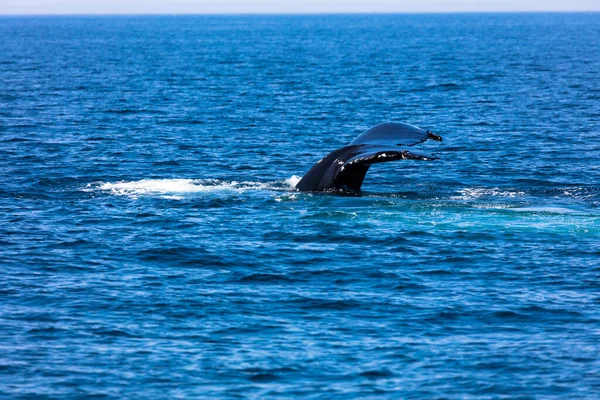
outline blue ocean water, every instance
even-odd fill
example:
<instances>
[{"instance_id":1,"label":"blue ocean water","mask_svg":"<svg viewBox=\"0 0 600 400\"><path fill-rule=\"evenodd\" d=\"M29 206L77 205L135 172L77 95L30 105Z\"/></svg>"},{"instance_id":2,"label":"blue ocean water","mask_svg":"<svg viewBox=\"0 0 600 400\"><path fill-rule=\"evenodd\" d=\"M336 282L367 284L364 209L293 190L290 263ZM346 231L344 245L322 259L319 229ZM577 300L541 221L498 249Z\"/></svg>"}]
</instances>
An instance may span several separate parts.
<instances>
[{"instance_id":1,"label":"blue ocean water","mask_svg":"<svg viewBox=\"0 0 600 400\"><path fill-rule=\"evenodd\" d=\"M2 17L0 21L0 394L2 398L429 398L598 398L600 388L600 14L482 14L410 15L115 17ZM384 121L406 121L443 135L444 141L420 146L440 158L433 162L405 161L372 166L360 195L296 193L294 183L323 155L345 145L368 127Z\"/></svg>"}]
</instances>

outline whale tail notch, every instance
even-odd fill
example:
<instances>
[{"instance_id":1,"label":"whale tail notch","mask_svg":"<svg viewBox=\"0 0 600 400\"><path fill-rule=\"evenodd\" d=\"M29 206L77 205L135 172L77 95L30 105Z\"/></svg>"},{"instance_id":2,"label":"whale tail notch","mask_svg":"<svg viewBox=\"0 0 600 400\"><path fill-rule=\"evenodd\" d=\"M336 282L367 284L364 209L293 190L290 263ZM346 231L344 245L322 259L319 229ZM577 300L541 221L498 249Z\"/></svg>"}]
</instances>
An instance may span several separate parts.
<instances>
[{"instance_id":1,"label":"whale tail notch","mask_svg":"<svg viewBox=\"0 0 600 400\"><path fill-rule=\"evenodd\" d=\"M296 189L303 191L319 191L339 189L345 189L355 191L359 191L370 166L374 164L406 159L433 161L438 158L428 155L417 153L400 146L410 147L428 140L443 141L440 136L412 125L402 123L388 122L376 126L364 132L348 145L332 152L316 163L296 185Z\"/></svg>"}]
</instances>

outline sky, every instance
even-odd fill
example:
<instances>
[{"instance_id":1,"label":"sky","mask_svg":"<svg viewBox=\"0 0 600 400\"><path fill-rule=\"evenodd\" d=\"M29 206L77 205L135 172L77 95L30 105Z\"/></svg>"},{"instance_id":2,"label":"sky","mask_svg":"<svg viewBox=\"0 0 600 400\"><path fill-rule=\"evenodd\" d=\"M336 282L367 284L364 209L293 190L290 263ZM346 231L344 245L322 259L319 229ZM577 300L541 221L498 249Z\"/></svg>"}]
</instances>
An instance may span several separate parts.
<instances>
[{"instance_id":1,"label":"sky","mask_svg":"<svg viewBox=\"0 0 600 400\"><path fill-rule=\"evenodd\" d=\"M518 11L600 11L600 0L256 0L252 1L234 0L68 0L0 0L0 14L170 14L285 13L328 13L393 12L468 12L483 11L487 12Z\"/></svg>"}]
</instances>

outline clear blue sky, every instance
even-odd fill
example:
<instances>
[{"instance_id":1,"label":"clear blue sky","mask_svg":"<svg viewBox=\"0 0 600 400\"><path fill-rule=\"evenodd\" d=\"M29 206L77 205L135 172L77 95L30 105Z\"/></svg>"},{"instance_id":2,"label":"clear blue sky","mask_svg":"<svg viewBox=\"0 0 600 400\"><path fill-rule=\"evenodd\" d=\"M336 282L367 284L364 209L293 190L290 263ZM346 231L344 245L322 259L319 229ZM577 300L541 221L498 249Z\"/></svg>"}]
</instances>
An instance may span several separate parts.
<instances>
[{"instance_id":1,"label":"clear blue sky","mask_svg":"<svg viewBox=\"0 0 600 400\"><path fill-rule=\"evenodd\" d=\"M465 11L600 11L600 0L257 0L253 1L233 0L63 0L0 0L0 14L120 14L137 13L148 14L165 13L169 14L194 13L320 13L343 12L442 12Z\"/></svg>"}]
</instances>

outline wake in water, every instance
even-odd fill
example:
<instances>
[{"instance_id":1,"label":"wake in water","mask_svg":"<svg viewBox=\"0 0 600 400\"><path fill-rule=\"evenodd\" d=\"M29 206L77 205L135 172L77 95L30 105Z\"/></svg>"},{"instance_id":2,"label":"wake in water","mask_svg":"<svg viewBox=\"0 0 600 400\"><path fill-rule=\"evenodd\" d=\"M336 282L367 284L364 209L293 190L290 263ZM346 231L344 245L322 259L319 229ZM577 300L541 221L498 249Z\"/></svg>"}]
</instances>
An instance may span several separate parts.
<instances>
[{"instance_id":1,"label":"wake in water","mask_svg":"<svg viewBox=\"0 0 600 400\"><path fill-rule=\"evenodd\" d=\"M408 200L412 204L426 208L442 207L492 210L509 210L515 212L553 214L571 214L594 215L588 207L594 204L595 195L588 193L581 195L581 190L552 188L549 192L538 193L529 191L523 188L475 187L460 188L452 187L435 187L423 191L418 189L399 193L346 192L334 191L338 195L350 195L354 197L368 199L387 199L399 204ZM212 197L228 197L244 194L268 193L278 202L298 199L299 194L296 187L301 177L293 176L288 179L268 182L250 181L227 181L215 179L144 179L136 181L102 182L91 183L80 190L87 192L100 193L137 199L143 197L150 197L174 200L181 200L198 195L204 195ZM308 194L311 198L315 194Z\"/></svg>"},{"instance_id":2,"label":"wake in water","mask_svg":"<svg viewBox=\"0 0 600 400\"><path fill-rule=\"evenodd\" d=\"M510 208L522 206L526 203L565 199L582 201L597 205L598 191L593 188L551 188L542 192L523 188L475 187L458 188L457 187L414 188L410 191L377 193L367 191L359 192L346 192L337 190L331 192L339 195L350 194L354 197L381 197L398 199L426 201L431 200L447 200L453 202L475 203L486 206L491 200L495 203L493 208ZM85 192L100 193L137 198L146 196L175 199L183 199L186 195L203 194L236 194L260 191L281 192L296 192L296 186L301 178L294 175L287 179L267 182L253 181L227 181L216 179L144 179L136 181L96 182L87 185L80 190Z\"/></svg>"}]
</instances>

